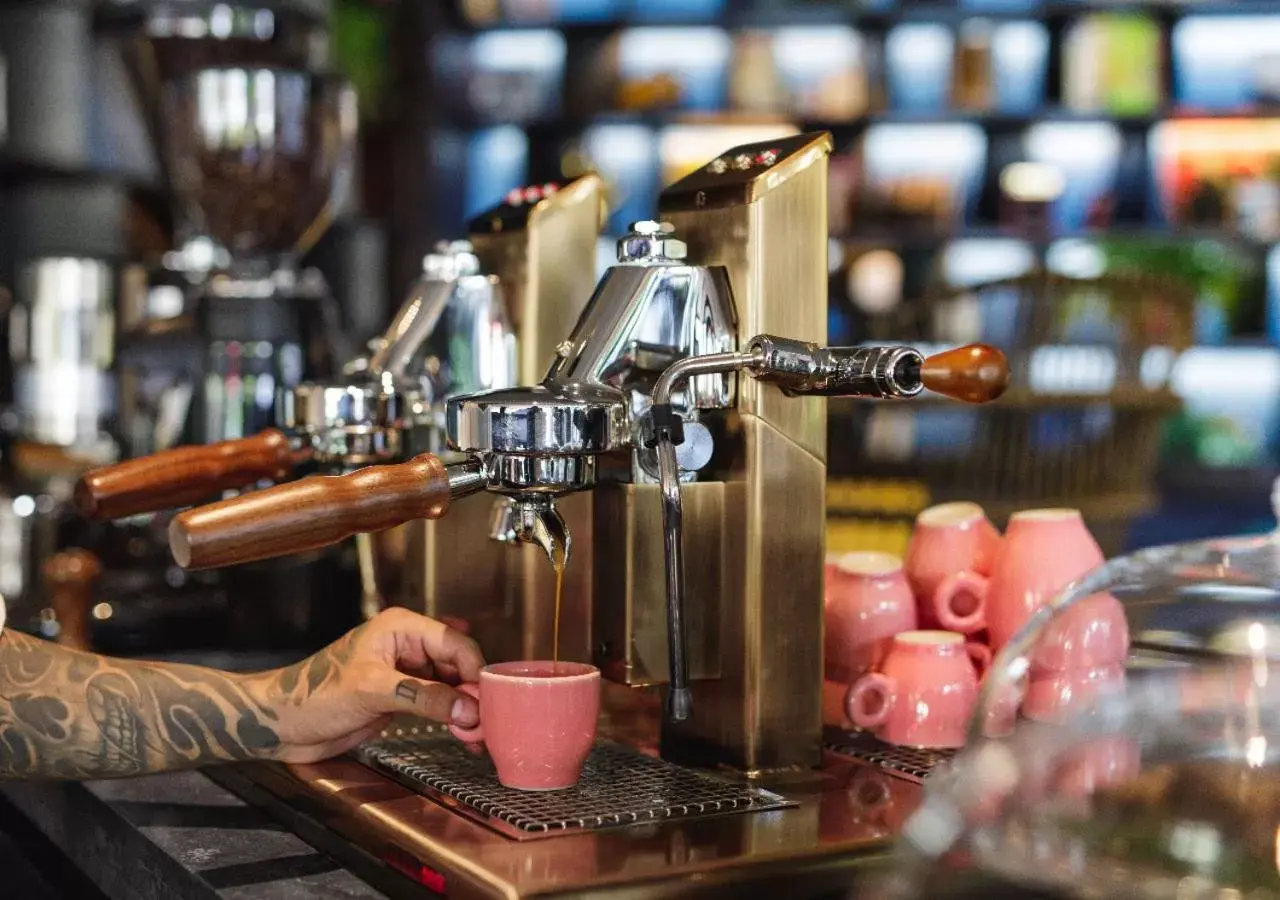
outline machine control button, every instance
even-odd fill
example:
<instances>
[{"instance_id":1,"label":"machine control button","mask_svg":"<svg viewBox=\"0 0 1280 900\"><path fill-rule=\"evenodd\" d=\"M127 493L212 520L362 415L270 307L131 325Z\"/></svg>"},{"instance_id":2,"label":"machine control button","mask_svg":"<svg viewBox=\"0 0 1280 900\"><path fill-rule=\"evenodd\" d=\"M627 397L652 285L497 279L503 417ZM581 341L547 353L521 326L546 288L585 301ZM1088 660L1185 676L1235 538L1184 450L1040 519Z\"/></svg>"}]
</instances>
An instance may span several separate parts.
<instances>
[{"instance_id":1,"label":"machine control button","mask_svg":"<svg viewBox=\"0 0 1280 900\"><path fill-rule=\"evenodd\" d=\"M717 158L710 163L707 168L711 173L716 175L723 174L728 170L729 166L727 162L722 158Z\"/></svg>"},{"instance_id":2,"label":"machine control button","mask_svg":"<svg viewBox=\"0 0 1280 900\"><path fill-rule=\"evenodd\" d=\"M743 153L736 156L734 160L734 168L743 171L750 169L754 163L753 158L748 154Z\"/></svg>"}]
</instances>

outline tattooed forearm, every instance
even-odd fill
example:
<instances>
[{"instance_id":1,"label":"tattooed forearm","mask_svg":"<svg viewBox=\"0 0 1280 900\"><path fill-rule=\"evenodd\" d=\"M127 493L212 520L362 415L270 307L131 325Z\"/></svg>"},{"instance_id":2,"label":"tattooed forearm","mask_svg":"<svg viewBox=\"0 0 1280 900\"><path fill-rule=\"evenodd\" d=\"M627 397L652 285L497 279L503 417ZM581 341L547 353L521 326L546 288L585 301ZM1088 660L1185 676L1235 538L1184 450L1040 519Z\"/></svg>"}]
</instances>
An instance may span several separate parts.
<instances>
[{"instance_id":1,"label":"tattooed forearm","mask_svg":"<svg viewBox=\"0 0 1280 900\"><path fill-rule=\"evenodd\" d=\"M248 678L198 667L117 660L63 648L11 631L0 633L0 778L41 778L70 779L126 776L233 760L270 758L279 746L275 714L254 698Z\"/></svg>"}]
</instances>

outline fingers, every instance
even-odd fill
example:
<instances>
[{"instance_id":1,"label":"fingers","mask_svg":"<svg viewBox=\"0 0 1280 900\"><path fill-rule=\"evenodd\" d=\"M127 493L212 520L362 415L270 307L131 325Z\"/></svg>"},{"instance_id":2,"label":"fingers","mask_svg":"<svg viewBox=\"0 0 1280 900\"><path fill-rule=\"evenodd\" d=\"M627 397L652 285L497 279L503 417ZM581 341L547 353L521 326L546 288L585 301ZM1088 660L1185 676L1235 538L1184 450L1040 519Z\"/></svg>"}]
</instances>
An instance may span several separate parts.
<instances>
[{"instance_id":1,"label":"fingers","mask_svg":"<svg viewBox=\"0 0 1280 900\"><path fill-rule=\"evenodd\" d=\"M440 622L402 608L395 608L384 611L371 623L379 634L386 637L387 662L400 668L415 668L420 670L428 664L433 664L436 671L449 676L456 674L460 680L470 682L478 681L480 669L484 666L484 659L476 642L460 632Z\"/></svg>"},{"instance_id":2,"label":"fingers","mask_svg":"<svg viewBox=\"0 0 1280 900\"><path fill-rule=\"evenodd\" d=\"M367 678L365 689L367 706L374 713L410 713L438 722L466 728L474 727L479 722L479 710L475 700L450 686L437 682L409 677L389 667Z\"/></svg>"}]
</instances>

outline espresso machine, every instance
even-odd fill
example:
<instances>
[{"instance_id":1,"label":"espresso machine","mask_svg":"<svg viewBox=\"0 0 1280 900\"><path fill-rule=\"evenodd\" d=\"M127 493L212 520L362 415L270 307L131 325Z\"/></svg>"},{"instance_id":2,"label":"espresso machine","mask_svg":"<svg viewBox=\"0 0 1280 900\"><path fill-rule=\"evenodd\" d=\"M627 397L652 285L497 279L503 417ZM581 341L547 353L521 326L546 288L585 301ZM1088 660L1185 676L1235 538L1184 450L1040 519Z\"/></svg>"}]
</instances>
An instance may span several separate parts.
<instances>
[{"instance_id":1,"label":"espresso machine","mask_svg":"<svg viewBox=\"0 0 1280 900\"><path fill-rule=\"evenodd\" d=\"M826 397L906 400L926 390L971 403L999 397L1008 382L1007 361L993 347L967 346L926 359L911 347L825 347L828 135L822 132L732 149L662 192L659 221L637 223L538 384L452 397L445 413L451 456L430 455L307 485L286 485L183 512L170 525L171 551L182 566L197 569L303 550L420 517L447 525L482 493L505 500L499 536L531 544L545 563L590 564L592 654L609 682L605 706L622 690L662 698L605 720L579 787L544 795L499 787L485 761L424 723L398 722L351 758L308 766L253 765L220 772L214 777L283 815L367 877L403 889L408 878L430 894L451 897L687 896L772 881L782 891L840 880L883 848L918 798L919 772L884 746L862 754L834 751L821 722ZM566 499L590 504L588 531L565 515ZM491 537L479 527L465 538L481 544Z\"/></svg>"},{"instance_id":2,"label":"espresso machine","mask_svg":"<svg viewBox=\"0 0 1280 900\"><path fill-rule=\"evenodd\" d=\"M533 360L555 356L546 336L563 334L582 309L594 279L594 249L605 214L602 179L590 173L562 185L546 184L517 189L472 223L470 241L443 242L424 258L423 273L383 334L333 380L300 383L277 394L276 426L249 437L165 451L92 471L77 483L76 505L87 518L116 519L183 506L264 481L283 482L315 473L342 475L370 465L402 462L422 452L445 453L445 399L451 395L514 385L523 377L517 366L536 371ZM495 642L521 631L506 627L524 599L543 583L545 566L530 566L527 543L456 542L457 529L437 528L433 522L411 522L400 528L354 534L364 616L411 596L415 605ZM503 584L510 570L514 587L491 607L487 602L496 595L475 573L490 573L494 584ZM476 503L476 527L487 530L493 512Z\"/></svg>"}]
</instances>

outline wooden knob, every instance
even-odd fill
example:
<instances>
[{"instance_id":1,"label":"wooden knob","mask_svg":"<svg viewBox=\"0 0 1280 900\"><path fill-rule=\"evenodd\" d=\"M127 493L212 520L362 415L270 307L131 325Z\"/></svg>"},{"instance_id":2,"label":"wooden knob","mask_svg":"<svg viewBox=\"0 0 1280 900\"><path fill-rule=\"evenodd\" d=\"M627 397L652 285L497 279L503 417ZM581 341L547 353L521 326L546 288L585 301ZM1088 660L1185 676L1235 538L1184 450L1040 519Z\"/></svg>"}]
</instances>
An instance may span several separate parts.
<instances>
[{"instance_id":1,"label":"wooden knob","mask_svg":"<svg viewBox=\"0 0 1280 900\"><path fill-rule=\"evenodd\" d=\"M380 531L415 519L443 517L450 503L449 477L444 464L434 455L423 454L403 464L371 467L346 475L311 477L186 511L175 517L169 528L170 548L177 563L187 569L206 569L287 555L332 545L359 533Z\"/></svg>"},{"instance_id":2,"label":"wooden knob","mask_svg":"<svg viewBox=\"0 0 1280 900\"><path fill-rule=\"evenodd\" d=\"M927 389L953 399L971 403L985 403L995 400L1003 394L1008 386L1010 374L1007 358L1001 350L985 344L972 344L934 355L925 360L921 370L921 380Z\"/></svg>"},{"instance_id":3,"label":"wooden knob","mask_svg":"<svg viewBox=\"0 0 1280 900\"><path fill-rule=\"evenodd\" d=\"M57 554L47 560L43 568L46 589L59 625L57 643L76 649L89 649L91 645L89 621L95 586L102 573L102 564L94 554L82 549L71 549Z\"/></svg>"},{"instance_id":4,"label":"wooden knob","mask_svg":"<svg viewBox=\"0 0 1280 900\"><path fill-rule=\"evenodd\" d=\"M288 437L279 430L271 429L251 437L201 446L183 447L101 468L85 474L76 485L74 503L82 515L95 519L113 519L187 505L206 500L222 491L239 488L263 479L280 481L290 477L294 463Z\"/></svg>"}]
</instances>

